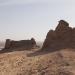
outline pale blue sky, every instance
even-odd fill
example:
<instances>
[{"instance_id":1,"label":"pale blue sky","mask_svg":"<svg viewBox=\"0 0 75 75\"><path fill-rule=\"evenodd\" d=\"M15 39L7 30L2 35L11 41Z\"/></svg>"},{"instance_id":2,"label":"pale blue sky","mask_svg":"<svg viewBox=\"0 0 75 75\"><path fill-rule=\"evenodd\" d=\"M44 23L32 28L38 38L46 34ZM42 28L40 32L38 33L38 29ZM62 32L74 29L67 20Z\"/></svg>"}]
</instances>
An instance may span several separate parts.
<instances>
[{"instance_id":1,"label":"pale blue sky","mask_svg":"<svg viewBox=\"0 0 75 75\"><path fill-rule=\"evenodd\" d=\"M70 26L74 27L75 25L75 0L0 0L0 40L4 40L8 38L15 40L27 39L31 39L29 38L33 37L38 41L43 41L45 38L47 33L50 29L54 29L58 23L59 20L62 19L63 19L69 22L70 24Z\"/></svg>"}]
</instances>

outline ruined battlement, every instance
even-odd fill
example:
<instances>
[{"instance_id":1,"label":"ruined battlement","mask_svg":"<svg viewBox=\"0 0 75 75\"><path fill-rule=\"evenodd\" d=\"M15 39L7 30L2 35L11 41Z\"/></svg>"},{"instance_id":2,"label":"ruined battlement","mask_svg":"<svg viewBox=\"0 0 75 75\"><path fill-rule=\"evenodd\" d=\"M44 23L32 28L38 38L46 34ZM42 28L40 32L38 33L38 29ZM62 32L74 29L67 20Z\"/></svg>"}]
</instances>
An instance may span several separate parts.
<instances>
[{"instance_id":1,"label":"ruined battlement","mask_svg":"<svg viewBox=\"0 0 75 75\"><path fill-rule=\"evenodd\" d=\"M16 41L8 39L6 39L5 48L6 49L10 49L21 48L30 49L36 46L36 42L34 38L31 38L31 40L24 40Z\"/></svg>"},{"instance_id":2,"label":"ruined battlement","mask_svg":"<svg viewBox=\"0 0 75 75\"><path fill-rule=\"evenodd\" d=\"M44 50L48 50L52 51L55 50L53 51L67 48L75 48L75 28L70 27L69 25L70 24L63 20L60 20L56 28L54 29L56 30L50 30L47 34L45 41L44 41L42 49Z\"/></svg>"}]
</instances>

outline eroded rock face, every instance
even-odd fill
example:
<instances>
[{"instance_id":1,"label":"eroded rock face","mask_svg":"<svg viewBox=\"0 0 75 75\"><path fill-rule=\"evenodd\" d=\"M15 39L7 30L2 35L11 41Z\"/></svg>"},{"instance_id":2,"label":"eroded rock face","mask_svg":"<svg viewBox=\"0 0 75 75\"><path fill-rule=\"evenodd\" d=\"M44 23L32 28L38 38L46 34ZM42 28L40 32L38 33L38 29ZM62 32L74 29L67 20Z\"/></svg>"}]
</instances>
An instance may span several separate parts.
<instances>
[{"instance_id":1,"label":"eroded rock face","mask_svg":"<svg viewBox=\"0 0 75 75\"><path fill-rule=\"evenodd\" d=\"M42 49L54 50L58 49L71 48L75 48L75 28L68 27L70 26L69 25L66 21L62 20L60 20L58 25L55 30L50 30L47 34L45 41L44 41Z\"/></svg>"},{"instance_id":2,"label":"eroded rock face","mask_svg":"<svg viewBox=\"0 0 75 75\"><path fill-rule=\"evenodd\" d=\"M6 49L10 48L11 41L9 40L11 39L6 39L5 49L6 47Z\"/></svg>"},{"instance_id":3,"label":"eroded rock face","mask_svg":"<svg viewBox=\"0 0 75 75\"><path fill-rule=\"evenodd\" d=\"M8 39L6 40L5 49L12 49L19 48L30 49L35 47L36 46L36 42L34 38L31 38L31 40L27 40L15 41Z\"/></svg>"}]
</instances>

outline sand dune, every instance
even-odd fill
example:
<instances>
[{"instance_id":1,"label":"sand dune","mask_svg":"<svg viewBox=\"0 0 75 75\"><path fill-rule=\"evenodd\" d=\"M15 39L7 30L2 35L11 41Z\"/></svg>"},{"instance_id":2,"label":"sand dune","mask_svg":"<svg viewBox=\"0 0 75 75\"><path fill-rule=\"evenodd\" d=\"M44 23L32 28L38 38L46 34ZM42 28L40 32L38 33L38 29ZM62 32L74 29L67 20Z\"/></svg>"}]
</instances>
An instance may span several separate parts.
<instances>
[{"instance_id":1,"label":"sand dune","mask_svg":"<svg viewBox=\"0 0 75 75\"><path fill-rule=\"evenodd\" d=\"M0 54L0 75L75 75L75 51L71 49L65 49L63 50L50 53L48 52L49 53L42 52L42 54L40 54L41 52L39 51L39 54L35 56L31 55L33 56L28 56L28 54L36 53L37 50L33 51L35 50L29 51L18 51L6 53Z\"/></svg>"}]
</instances>

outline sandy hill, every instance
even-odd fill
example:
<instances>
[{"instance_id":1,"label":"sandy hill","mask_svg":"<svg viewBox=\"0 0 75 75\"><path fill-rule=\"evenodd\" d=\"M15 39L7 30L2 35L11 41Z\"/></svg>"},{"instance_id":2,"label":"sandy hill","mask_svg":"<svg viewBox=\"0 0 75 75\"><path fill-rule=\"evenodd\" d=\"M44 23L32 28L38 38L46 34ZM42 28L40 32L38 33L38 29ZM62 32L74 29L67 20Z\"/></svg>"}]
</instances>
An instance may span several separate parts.
<instances>
[{"instance_id":1,"label":"sandy hill","mask_svg":"<svg viewBox=\"0 0 75 75\"><path fill-rule=\"evenodd\" d=\"M75 75L75 50L71 49L64 49L66 50L62 50L50 53L51 52L41 52L36 50L34 51L35 50L29 51L18 51L6 53L0 54L0 75Z\"/></svg>"}]
</instances>

